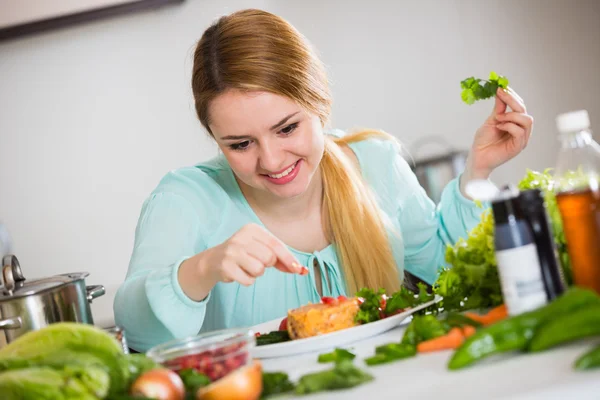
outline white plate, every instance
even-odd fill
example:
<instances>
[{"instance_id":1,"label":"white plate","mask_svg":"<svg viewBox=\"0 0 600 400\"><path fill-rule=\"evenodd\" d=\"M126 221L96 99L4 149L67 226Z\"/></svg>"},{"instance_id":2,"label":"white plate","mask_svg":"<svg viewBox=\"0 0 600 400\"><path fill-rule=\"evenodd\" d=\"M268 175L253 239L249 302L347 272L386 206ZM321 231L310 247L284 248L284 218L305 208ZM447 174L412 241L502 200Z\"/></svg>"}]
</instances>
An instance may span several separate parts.
<instances>
[{"instance_id":1,"label":"white plate","mask_svg":"<svg viewBox=\"0 0 600 400\"><path fill-rule=\"evenodd\" d=\"M258 346L253 349L252 352L254 358L269 358L286 356L332 348L343 345L377 335L392 329L399 325L415 312L431 305L441 300L440 296L436 295L434 299L430 301L390 317L373 322L309 338L293 340L287 342ZM251 327L255 332L266 333L278 330L282 318Z\"/></svg>"}]
</instances>

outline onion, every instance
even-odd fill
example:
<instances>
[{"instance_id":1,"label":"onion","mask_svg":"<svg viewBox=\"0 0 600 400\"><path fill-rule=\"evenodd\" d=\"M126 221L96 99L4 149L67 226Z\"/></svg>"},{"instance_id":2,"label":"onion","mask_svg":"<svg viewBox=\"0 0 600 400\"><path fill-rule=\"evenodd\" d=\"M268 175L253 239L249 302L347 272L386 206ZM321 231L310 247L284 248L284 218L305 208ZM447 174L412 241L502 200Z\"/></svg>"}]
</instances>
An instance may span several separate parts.
<instances>
[{"instance_id":1,"label":"onion","mask_svg":"<svg viewBox=\"0 0 600 400\"><path fill-rule=\"evenodd\" d=\"M145 397L152 398L159 400L183 400L185 396L185 388L182 380L179 375L175 372L165 368L158 368L146 372L137 378L131 387L130 392L132 396L140 395Z\"/></svg>"},{"instance_id":2,"label":"onion","mask_svg":"<svg viewBox=\"0 0 600 400\"><path fill-rule=\"evenodd\" d=\"M207 386L200 388L196 394L196 400L257 400L260 396L262 392L262 367L259 361L255 361L252 365L245 366L236 370L215 382Z\"/></svg>"}]
</instances>

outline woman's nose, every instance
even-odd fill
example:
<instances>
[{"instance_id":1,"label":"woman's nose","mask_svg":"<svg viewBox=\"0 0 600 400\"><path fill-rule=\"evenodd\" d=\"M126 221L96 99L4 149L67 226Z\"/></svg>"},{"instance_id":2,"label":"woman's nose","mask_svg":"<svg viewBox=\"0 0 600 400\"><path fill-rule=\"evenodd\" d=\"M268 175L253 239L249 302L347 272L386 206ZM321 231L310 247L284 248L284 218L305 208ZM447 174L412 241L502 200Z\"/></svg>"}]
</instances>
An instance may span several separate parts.
<instances>
[{"instance_id":1,"label":"woman's nose","mask_svg":"<svg viewBox=\"0 0 600 400\"><path fill-rule=\"evenodd\" d=\"M259 159L259 164L261 168L270 173L278 172L285 167L284 163L285 159L283 150L276 144L268 141L264 141L260 144Z\"/></svg>"}]
</instances>

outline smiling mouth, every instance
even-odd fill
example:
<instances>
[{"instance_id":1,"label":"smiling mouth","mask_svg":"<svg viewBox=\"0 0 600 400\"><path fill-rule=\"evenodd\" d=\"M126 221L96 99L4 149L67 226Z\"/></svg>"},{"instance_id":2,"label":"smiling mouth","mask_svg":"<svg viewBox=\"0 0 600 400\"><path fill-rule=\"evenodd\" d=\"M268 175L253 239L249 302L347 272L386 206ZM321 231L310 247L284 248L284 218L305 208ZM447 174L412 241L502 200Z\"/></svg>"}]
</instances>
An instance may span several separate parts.
<instances>
[{"instance_id":1,"label":"smiling mouth","mask_svg":"<svg viewBox=\"0 0 600 400\"><path fill-rule=\"evenodd\" d=\"M285 170L283 172L276 174L266 174L266 176L267 176L274 179L279 179L284 177L290 174L294 169L298 163L299 160L297 161Z\"/></svg>"}]
</instances>

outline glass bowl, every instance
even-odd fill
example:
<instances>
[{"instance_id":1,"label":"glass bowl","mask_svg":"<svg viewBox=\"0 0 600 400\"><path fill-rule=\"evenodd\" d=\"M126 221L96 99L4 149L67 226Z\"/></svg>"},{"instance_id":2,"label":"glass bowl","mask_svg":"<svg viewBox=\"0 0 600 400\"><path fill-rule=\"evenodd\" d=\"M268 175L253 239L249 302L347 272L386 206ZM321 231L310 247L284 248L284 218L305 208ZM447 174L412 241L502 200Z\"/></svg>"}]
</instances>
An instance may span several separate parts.
<instances>
[{"instance_id":1,"label":"glass bowl","mask_svg":"<svg viewBox=\"0 0 600 400\"><path fill-rule=\"evenodd\" d=\"M145 354L158 363L178 373L182 370L191 368L207 376L211 381L215 381L235 370L251 363L251 351L256 342L253 331L246 329L227 329L171 341L152 348Z\"/></svg>"}]
</instances>

